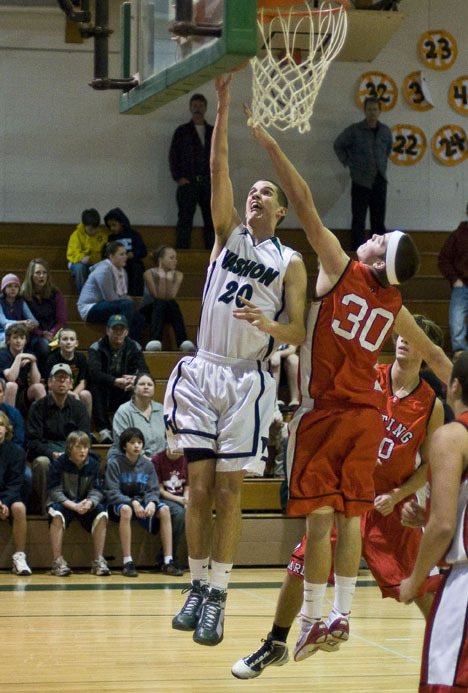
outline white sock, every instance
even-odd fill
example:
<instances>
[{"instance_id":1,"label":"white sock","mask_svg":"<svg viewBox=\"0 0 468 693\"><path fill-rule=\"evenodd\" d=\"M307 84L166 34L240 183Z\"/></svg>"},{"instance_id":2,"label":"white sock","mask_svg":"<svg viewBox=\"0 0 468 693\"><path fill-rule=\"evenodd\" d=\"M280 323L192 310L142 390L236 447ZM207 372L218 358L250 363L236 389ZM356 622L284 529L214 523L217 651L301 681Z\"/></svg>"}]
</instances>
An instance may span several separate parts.
<instances>
[{"instance_id":1,"label":"white sock","mask_svg":"<svg viewBox=\"0 0 468 693\"><path fill-rule=\"evenodd\" d=\"M173 561L173 556L171 555L165 555L164 558L164 564L167 565Z\"/></svg>"},{"instance_id":2,"label":"white sock","mask_svg":"<svg viewBox=\"0 0 468 693\"><path fill-rule=\"evenodd\" d=\"M327 584L326 583L322 584L311 583L304 580L304 598L301 615L305 620L312 621L322 620L323 606Z\"/></svg>"},{"instance_id":3,"label":"white sock","mask_svg":"<svg viewBox=\"0 0 468 693\"><path fill-rule=\"evenodd\" d=\"M197 579L202 585L209 583L208 577L209 557L201 559L188 558L191 577L192 582Z\"/></svg>"},{"instance_id":4,"label":"white sock","mask_svg":"<svg viewBox=\"0 0 468 693\"><path fill-rule=\"evenodd\" d=\"M232 563L222 563L212 560L211 563L211 577L210 586L216 589L221 590L225 590L227 589L233 565Z\"/></svg>"},{"instance_id":5,"label":"white sock","mask_svg":"<svg viewBox=\"0 0 468 693\"><path fill-rule=\"evenodd\" d=\"M124 565L129 562L133 562L131 561L133 560L131 556L124 556L123 559L123 563Z\"/></svg>"},{"instance_id":6,"label":"white sock","mask_svg":"<svg viewBox=\"0 0 468 693\"><path fill-rule=\"evenodd\" d=\"M328 619L333 616L332 620L337 617L343 616L344 615L348 617L351 610L352 602L356 587L357 577L348 577L340 576L335 574L335 595L333 609Z\"/></svg>"}]
</instances>

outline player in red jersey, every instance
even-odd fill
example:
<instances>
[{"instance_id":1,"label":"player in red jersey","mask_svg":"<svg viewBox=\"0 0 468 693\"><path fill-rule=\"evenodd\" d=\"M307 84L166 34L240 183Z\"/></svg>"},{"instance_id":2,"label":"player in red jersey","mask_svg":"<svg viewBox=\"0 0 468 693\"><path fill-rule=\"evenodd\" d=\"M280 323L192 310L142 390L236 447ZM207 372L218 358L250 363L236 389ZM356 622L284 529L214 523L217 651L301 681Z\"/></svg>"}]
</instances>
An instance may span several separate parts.
<instances>
[{"instance_id":1,"label":"player in red jersey","mask_svg":"<svg viewBox=\"0 0 468 693\"><path fill-rule=\"evenodd\" d=\"M351 260L332 232L323 225L308 186L273 138L260 126L250 125L253 134L269 155L281 184L289 198L311 245L318 255L319 269L314 300L309 313L306 341L300 352L301 403L290 425L291 434L288 449L288 468L290 480L289 515L307 515L307 540L301 634L295 649L295 660L304 659L323 645L332 646L348 638L350 613L361 553L360 516L372 508L374 496L373 471L383 433L383 426L378 406L378 394L374 388L376 359L392 329L418 350L428 365L443 382L447 383L452 365L440 347L433 344L402 305L400 292L394 286L411 278L420 266L418 253L410 237L399 231L376 235L357 249L358 262ZM332 561L330 535L334 523L338 532L334 559L335 573L335 599L332 611L325 622L323 618L324 594Z\"/></svg>"},{"instance_id":2,"label":"player in red jersey","mask_svg":"<svg viewBox=\"0 0 468 693\"><path fill-rule=\"evenodd\" d=\"M380 445L374 474L375 496L373 509L363 514L361 519L362 553L384 596L399 599L399 585L414 566L422 534L401 524L401 512L403 504L423 486L427 478L428 447L432 433L444 423L444 413L443 406L430 385L419 376L423 361L412 345L398 336L395 347L395 359L392 365L378 365L377 378L384 396L382 411L385 433ZM420 315L414 316L417 323L435 344L443 345L443 331L434 323ZM438 577L426 583L416 602L423 614L427 619Z\"/></svg>"},{"instance_id":3,"label":"player in red jersey","mask_svg":"<svg viewBox=\"0 0 468 693\"><path fill-rule=\"evenodd\" d=\"M382 389L381 410L385 431L379 450L379 456L374 474L376 491L373 508L362 516L363 553L384 596L399 599L399 583L408 573L415 561L421 539L421 530L405 527L400 522L401 505L426 483L428 443L433 432L443 424L443 407L430 386L419 376L423 360L412 345L398 336L395 347L395 359L392 364L377 366L377 377ZM271 631L257 651L238 661L232 667L232 674L239 678L253 678L259 676L265 667L270 665L281 666L289 660L286 638L302 604L306 537L304 536L292 553L279 597ZM436 324L422 316L415 316L416 322L436 345L443 341L443 332ZM426 580L424 592L415 600L426 618L437 579ZM325 642L322 649L333 651L337 646Z\"/></svg>"},{"instance_id":4,"label":"player in red jersey","mask_svg":"<svg viewBox=\"0 0 468 693\"><path fill-rule=\"evenodd\" d=\"M425 528L418 555L411 575L401 583L400 597L403 602L414 600L430 570L444 558L451 568L436 594L432 611L426 626L419 689L419 693L461 693L468 690L468 634L467 625L468 603L468 352L463 352L455 361L447 393L447 399L455 414L455 420L439 429L431 441L429 459L429 469L431 489L429 518ZM423 509L413 504L407 508L406 521L411 522L422 520L424 514Z\"/></svg>"}]
</instances>

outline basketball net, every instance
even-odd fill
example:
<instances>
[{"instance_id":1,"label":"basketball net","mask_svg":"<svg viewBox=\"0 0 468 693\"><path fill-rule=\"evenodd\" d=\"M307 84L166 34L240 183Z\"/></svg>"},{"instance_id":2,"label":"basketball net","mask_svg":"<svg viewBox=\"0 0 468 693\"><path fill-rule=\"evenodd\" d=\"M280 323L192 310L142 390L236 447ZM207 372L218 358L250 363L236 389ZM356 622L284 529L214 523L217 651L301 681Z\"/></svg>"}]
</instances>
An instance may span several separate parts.
<instances>
[{"instance_id":1,"label":"basketball net","mask_svg":"<svg viewBox=\"0 0 468 693\"><path fill-rule=\"evenodd\" d=\"M265 55L261 57L256 56L250 60L253 76L252 121L265 127L273 126L282 131L295 128L302 134L310 130L310 122L316 97L331 62L341 50L346 36L347 24L347 13L342 4L323 2L319 9L312 10L307 3L300 12L289 9L260 10L257 21ZM284 37L284 48L279 52L274 47L275 36L279 33Z\"/></svg>"}]
</instances>

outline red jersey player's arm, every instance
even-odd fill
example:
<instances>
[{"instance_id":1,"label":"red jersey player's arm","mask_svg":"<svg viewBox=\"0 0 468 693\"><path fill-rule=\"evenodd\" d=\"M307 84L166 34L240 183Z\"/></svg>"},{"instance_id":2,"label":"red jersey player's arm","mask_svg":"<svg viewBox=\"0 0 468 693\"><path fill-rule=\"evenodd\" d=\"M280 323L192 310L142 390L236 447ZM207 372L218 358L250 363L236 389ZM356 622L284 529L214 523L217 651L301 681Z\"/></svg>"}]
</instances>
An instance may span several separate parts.
<instances>
[{"instance_id":1,"label":"red jersey player's arm","mask_svg":"<svg viewBox=\"0 0 468 693\"><path fill-rule=\"evenodd\" d=\"M326 284L321 290L317 289L318 294L321 295L333 287L341 276L349 260L349 256L345 253L336 237L329 229L324 226L316 208L311 191L307 183L284 153L274 138L260 125L254 125L247 121L253 135L266 150L271 160L280 184L294 209L306 234L308 241L319 258L322 281L326 278ZM251 112L244 107L247 118Z\"/></svg>"},{"instance_id":2,"label":"red jersey player's arm","mask_svg":"<svg viewBox=\"0 0 468 693\"><path fill-rule=\"evenodd\" d=\"M427 336L422 329L418 326L413 317L406 307L402 306L396 317L394 327L394 331L415 347L429 367L443 383L448 383L450 378L452 367L452 363L441 348L435 345Z\"/></svg>"},{"instance_id":3,"label":"red jersey player's arm","mask_svg":"<svg viewBox=\"0 0 468 693\"><path fill-rule=\"evenodd\" d=\"M397 503L419 490L427 482L428 460L428 455L431 438L435 431L444 424L444 411L442 403L437 397L434 403L433 410L428 422L426 437L419 450L421 458L421 463L412 475L398 488L393 490Z\"/></svg>"},{"instance_id":4,"label":"red jersey player's arm","mask_svg":"<svg viewBox=\"0 0 468 693\"><path fill-rule=\"evenodd\" d=\"M460 482L461 477L466 465L467 432L465 428L455 421L443 426L434 434L431 446L429 463L431 472L431 506L429 518L427 522L415 564L411 575L402 582L400 590L400 600L404 602L411 601L416 596L420 586L431 570L443 557L449 546L455 531Z\"/></svg>"}]
</instances>

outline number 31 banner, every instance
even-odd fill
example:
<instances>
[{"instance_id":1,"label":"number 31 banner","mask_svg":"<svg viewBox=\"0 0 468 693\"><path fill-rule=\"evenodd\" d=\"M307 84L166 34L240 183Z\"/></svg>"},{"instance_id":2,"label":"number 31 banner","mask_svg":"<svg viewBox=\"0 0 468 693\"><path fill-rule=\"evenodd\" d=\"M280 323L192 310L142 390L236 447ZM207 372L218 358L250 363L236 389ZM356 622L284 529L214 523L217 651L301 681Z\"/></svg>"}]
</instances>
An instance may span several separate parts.
<instances>
[{"instance_id":1,"label":"number 31 banner","mask_svg":"<svg viewBox=\"0 0 468 693\"><path fill-rule=\"evenodd\" d=\"M391 129L393 138L392 149L389 159L392 163L402 166L410 166L416 164L421 160L425 153L427 145L426 138L423 131L419 127L409 124L396 124Z\"/></svg>"}]
</instances>

